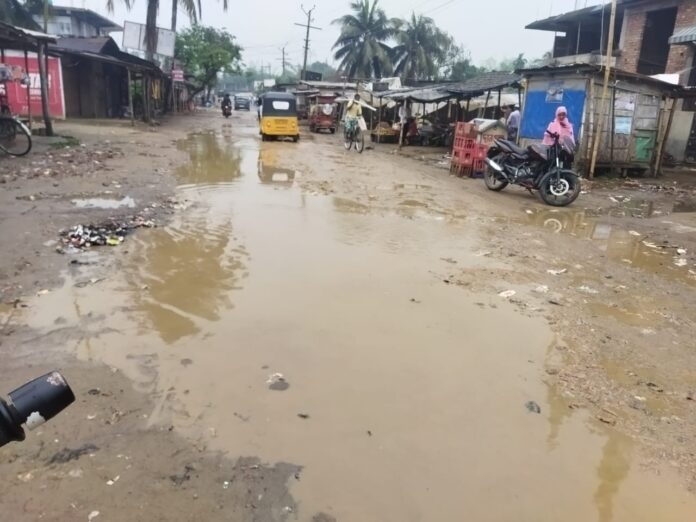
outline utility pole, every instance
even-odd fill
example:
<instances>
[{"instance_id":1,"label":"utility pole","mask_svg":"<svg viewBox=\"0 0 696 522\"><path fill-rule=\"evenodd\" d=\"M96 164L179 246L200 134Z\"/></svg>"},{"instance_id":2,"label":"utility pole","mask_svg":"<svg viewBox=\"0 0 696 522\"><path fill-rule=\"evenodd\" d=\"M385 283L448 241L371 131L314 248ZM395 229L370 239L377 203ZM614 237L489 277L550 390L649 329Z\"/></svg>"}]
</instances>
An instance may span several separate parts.
<instances>
[{"instance_id":1,"label":"utility pole","mask_svg":"<svg viewBox=\"0 0 696 522\"><path fill-rule=\"evenodd\" d=\"M307 20L306 24L295 23L295 25L306 28L306 33L304 49L304 58L302 71L300 80L305 80L306 76L309 45L309 37L311 29L320 30L322 29L311 25L312 21L312 13L316 7L316 4L308 11L306 11L303 6L301 6L302 10L307 16Z\"/></svg>"},{"instance_id":2,"label":"utility pole","mask_svg":"<svg viewBox=\"0 0 696 522\"><path fill-rule=\"evenodd\" d=\"M282 75L285 76L286 72L287 61L286 60L286 51L287 44L281 48L282 58L281 60L282 64Z\"/></svg>"}]
</instances>

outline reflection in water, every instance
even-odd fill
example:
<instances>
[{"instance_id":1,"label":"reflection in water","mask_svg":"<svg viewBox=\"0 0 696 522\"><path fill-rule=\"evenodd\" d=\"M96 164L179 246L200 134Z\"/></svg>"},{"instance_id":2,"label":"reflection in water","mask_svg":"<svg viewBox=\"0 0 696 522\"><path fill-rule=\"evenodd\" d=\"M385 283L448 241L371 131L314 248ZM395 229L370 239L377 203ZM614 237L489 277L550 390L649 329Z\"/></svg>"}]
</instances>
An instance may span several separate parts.
<instances>
[{"instance_id":1,"label":"reflection in water","mask_svg":"<svg viewBox=\"0 0 696 522\"><path fill-rule=\"evenodd\" d=\"M621 485L628 477L630 466L631 439L614 431L608 431L608 438L602 450L602 457L597 470L599 484L594 496L594 500L598 510L599 522L613 522L614 503Z\"/></svg>"},{"instance_id":2,"label":"reflection in water","mask_svg":"<svg viewBox=\"0 0 696 522\"><path fill-rule=\"evenodd\" d=\"M186 184L210 184L235 181L240 175L241 152L233 146L231 140L227 139L222 144L215 133L202 133L193 135L178 144L179 149L189 153L190 162L177 169L177 175Z\"/></svg>"},{"instance_id":3,"label":"reflection in water","mask_svg":"<svg viewBox=\"0 0 696 522\"><path fill-rule=\"evenodd\" d=\"M556 449L559 444L559 438L560 430L565 420L572 416L572 410L569 404L561 395L555 386L547 385L547 396L549 412L548 420L549 424L549 433L547 439L547 443L550 450Z\"/></svg>"},{"instance_id":4,"label":"reflection in water","mask_svg":"<svg viewBox=\"0 0 696 522\"><path fill-rule=\"evenodd\" d=\"M293 185L295 179L296 173L295 169L290 169L278 166L275 152L268 149L261 149L259 153L258 166L258 177L262 183L275 184L289 187Z\"/></svg>"},{"instance_id":5,"label":"reflection in water","mask_svg":"<svg viewBox=\"0 0 696 522\"><path fill-rule=\"evenodd\" d=\"M239 287L240 274L244 269L242 250L230 251L231 225L228 221L216 227L199 219L180 229L170 227L154 230L143 240L137 264L139 268L136 288L145 288L143 292L136 291L137 306L145 313L152 326L166 343L170 344L186 336L193 335L200 331L200 321L216 321L220 319L220 311L231 307L229 292Z\"/></svg>"}]
</instances>

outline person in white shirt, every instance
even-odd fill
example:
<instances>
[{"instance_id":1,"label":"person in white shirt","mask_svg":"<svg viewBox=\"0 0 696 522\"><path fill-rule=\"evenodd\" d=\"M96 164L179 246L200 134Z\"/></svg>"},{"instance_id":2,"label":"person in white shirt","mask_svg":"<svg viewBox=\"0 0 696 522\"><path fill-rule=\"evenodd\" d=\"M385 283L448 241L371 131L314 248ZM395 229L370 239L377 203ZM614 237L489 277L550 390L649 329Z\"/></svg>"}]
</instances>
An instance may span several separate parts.
<instances>
[{"instance_id":1,"label":"person in white shirt","mask_svg":"<svg viewBox=\"0 0 696 522\"><path fill-rule=\"evenodd\" d=\"M406 101L404 101L400 107L398 113L401 125L401 130L400 143L406 144L406 141L408 133L408 120L410 116L410 111Z\"/></svg>"}]
</instances>

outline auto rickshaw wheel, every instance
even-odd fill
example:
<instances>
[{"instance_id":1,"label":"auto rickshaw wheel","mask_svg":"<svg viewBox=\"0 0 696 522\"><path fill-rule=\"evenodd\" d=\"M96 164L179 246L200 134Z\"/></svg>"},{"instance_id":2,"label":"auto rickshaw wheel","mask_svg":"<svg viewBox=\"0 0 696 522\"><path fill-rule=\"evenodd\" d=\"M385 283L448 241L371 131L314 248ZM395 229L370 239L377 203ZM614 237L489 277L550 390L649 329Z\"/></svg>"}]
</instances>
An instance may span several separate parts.
<instances>
[{"instance_id":1,"label":"auto rickshaw wheel","mask_svg":"<svg viewBox=\"0 0 696 522\"><path fill-rule=\"evenodd\" d=\"M262 140L264 142L268 141L268 138L266 134L264 133L261 134Z\"/></svg>"},{"instance_id":2,"label":"auto rickshaw wheel","mask_svg":"<svg viewBox=\"0 0 696 522\"><path fill-rule=\"evenodd\" d=\"M331 134L335 134L336 130L335 128L330 128L330 132Z\"/></svg>"},{"instance_id":3,"label":"auto rickshaw wheel","mask_svg":"<svg viewBox=\"0 0 696 522\"><path fill-rule=\"evenodd\" d=\"M300 137L298 136L300 135L296 136L295 136L292 138L293 142L297 143L298 142Z\"/></svg>"}]
</instances>

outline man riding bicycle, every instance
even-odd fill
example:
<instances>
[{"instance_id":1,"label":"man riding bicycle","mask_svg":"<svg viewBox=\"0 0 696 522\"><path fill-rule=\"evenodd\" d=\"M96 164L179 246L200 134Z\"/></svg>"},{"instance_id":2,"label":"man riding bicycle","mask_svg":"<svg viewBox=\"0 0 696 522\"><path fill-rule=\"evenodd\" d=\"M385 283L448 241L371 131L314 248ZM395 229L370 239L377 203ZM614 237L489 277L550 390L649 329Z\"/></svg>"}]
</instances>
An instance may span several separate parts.
<instances>
[{"instance_id":1,"label":"man riding bicycle","mask_svg":"<svg viewBox=\"0 0 696 522\"><path fill-rule=\"evenodd\" d=\"M353 100L350 100L347 105L345 117L345 130L346 134L351 134L356 131L359 124L359 118L362 117L362 105L360 101L360 95L356 93Z\"/></svg>"}]
</instances>

